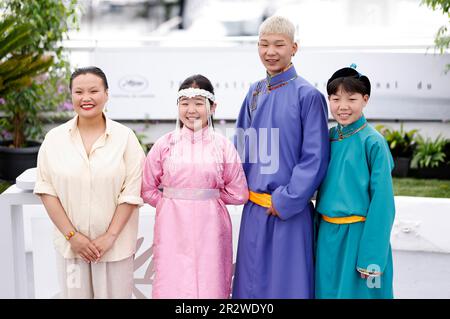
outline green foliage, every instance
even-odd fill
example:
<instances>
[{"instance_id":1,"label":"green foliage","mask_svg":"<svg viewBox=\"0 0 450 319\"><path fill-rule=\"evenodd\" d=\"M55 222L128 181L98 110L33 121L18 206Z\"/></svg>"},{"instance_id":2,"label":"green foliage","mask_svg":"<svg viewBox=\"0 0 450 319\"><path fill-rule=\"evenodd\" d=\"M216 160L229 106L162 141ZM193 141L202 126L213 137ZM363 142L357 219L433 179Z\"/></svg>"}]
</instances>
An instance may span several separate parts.
<instances>
[{"instance_id":1,"label":"green foliage","mask_svg":"<svg viewBox=\"0 0 450 319\"><path fill-rule=\"evenodd\" d=\"M58 0L7 0L2 2L1 6L9 13L15 17L18 22L31 24L32 28L36 31L33 35L33 41L23 50L27 52L36 51L40 53L49 52L55 52L58 58L63 54L63 47L61 41L67 38L67 32L72 28L76 28L78 24L77 0L68 0L64 1Z\"/></svg>"},{"instance_id":2,"label":"green foliage","mask_svg":"<svg viewBox=\"0 0 450 319\"><path fill-rule=\"evenodd\" d=\"M18 146L27 146L26 140L39 140L44 136L43 123L58 119L52 114L64 115L61 108L70 97L67 81L64 76L60 77L48 73L35 78L33 82L26 90L14 91L8 94L6 104L2 106L3 116L0 120L0 128L12 135L14 131L20 128L25 138ZM60 110L56 114L55 110Z\"/></svg>"},{"instance_id":3,"label":"green foliage","mask_svg":"<svg viewBox=\"0 0 450 319\"><path fill-rule=\"evenodd\" d=\"M5 96L9 92L20 89L31 84L32 78L38 74L45 72L49 68L53 62L53 58L50 56L31 52L25 53L20 53L23 49L31 43L35 32L29 23L16 23L14 17L9 16L0 22L0 97Z\"/></svg>"},{"instance_id":4,"label":"green foliage","mask_svg":"<svg viewBox=\"0 0 450 319\"><path fill-rule=\"evenodd\" d=\"M42 119L44 111L53 111L68 99L68 82L70 74L70 67L67 56L64 50L62 41L67 39L69 29L78 26L77 0L30 0L26 1L18 0L7 0L0 3L0 7L6 15L14 17L17 24L28 24L27 30L34 30L29 34L26 42L21 46L14 49L12 55L27 57L34 54L53 54L53 59L49 63L49 67L44 76L21 82L26 88L10 90L5 94L0 94L5 103L0 104L0 111L4 112L4 117L0 122L0 131L6 131L12 134L14 147L21 147L26 146L26 140L39 139L42 134ZM27 68L32 70L34 60L27 60L24 64ZM10 67L5 73L10 76L16 71Z\"/></svg>"},{"instance_id":5,"label":"green foliage","mask_svg":"<svg viewBox=\"0 0 450 319\"><path fill-rule=\"evenodd\" d=\"M443 14L445 14L449 15L450 4L450 0L422 0L422 2L434 10L441 10Z\"/></svg>"},{"instance_id":6,"label":"green foliage","mask_svg":"<svg viewBox=\"0 0 450 319\"><path fill-rule=\"evenodd\" d=\"M442 55L450 46L450 35L449 30L447 24L439 28L435 36L435 45ZM449 18L450 23L450 0L422 0L422 4L424 4L431 8L433 11L439 10L445 15ZM450 64L447 64L446 69L447 73L450 69Z\"/></svg>"},{"instance_id":7,"label":"green foliage","mask_svg":"<svg viewBox=\"0 0 450 319\"><path fill-rule=\"evenodd\" d=\"M11 184L5 181L0 181L0 194L2 193L6 190L11 186Z\"/></svg>"},{"instance_id":8,"label":"green foliage","mask_svg":"<svg viewBox=\"0 0 450 319\"><path fill-rule=\"evenodd\" d=\"M390 148L393 157L412 157L415 146L415 141L414 137L419 130L415 129L408 131L403 130L403 123L402 123L399 130L395 130L387 127L383 125L378 125L375 127L385 138Z\"/></svg>"},{"instance_id":9,"label":"green foliage","mask_svg":"<svg viewBox=\"0 0 450 319\"><path fill-rule=\"evenodd\" d=\"M132 129L137 138L146 155L149 150L149 145L147 145L144 141L146 137L146 135L140 131Z\"/></svg>"},{"instance_id":10,"label":"green foliage","mask_svg":"<svg viewBox=\"0 0 450 319\"><path fill-rule=\"evenodd\" d=\"M420 134L416 139L417 143L417 147L416 147L411 165L412 168L420 168L437 167L445 163L446 154L444 152L446 144L450 141L448 141L440 135L433 141L429 138L424 139Z\"/></svg>"}]
</instances>

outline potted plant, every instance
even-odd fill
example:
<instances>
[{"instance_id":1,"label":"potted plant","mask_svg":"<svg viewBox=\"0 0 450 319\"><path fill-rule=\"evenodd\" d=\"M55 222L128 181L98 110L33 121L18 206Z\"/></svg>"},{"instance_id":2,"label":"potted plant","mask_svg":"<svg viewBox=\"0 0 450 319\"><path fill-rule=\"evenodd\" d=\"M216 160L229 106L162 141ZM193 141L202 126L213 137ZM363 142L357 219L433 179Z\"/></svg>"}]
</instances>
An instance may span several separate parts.
<instances>
[{"instance_id":1,"label":"potted plant","mask_svg":"<svg viewBox=\"0 0 450 319\"><path fill-rule=\"evenodd\" d=\"M445 142L444 149L445 159L447 160L447 164L450 165L450 139L446 139L446 144Z\"/></svg>"},{"instance_id":2,"label":"potted plant","mask_svg":"<svg viewBox=\"0 0 450 319\"><path fill-rule=\"evenodd\" d=\"M389 146L392 155L394 160L394 169L391 175L398 177L404 177L408 176L410 164L411 162L415 146L415 141L414 137L419 130L415 129L409 131L405 131L402 123L399 130L395 130L387 127L383 125L377 125L376 128L385 138Z\"/></svg>"},{"instance_id":3,"label":"potted plant","mask_svg":"<svg viewBox=\"0 0 450 319\"><path fill-rule=\"evenodd\" d=\"M2 18L2 25L6 32L1 33L0 38L6 45L0 45L5 54L1 59L0 76L4 79L17 79L18 67L27 70L31 70L24 79L6 87L0 93L0 134L3 139L0 143L0 179L14 181L17 176L25 170L31 167L35 167L40 143L38 140L42 137L43 112L55 110L58 102L67 97L67 91L52 87L59 81L66 82L69 66L66 55L61 44L62 40L67 37L68 27L77 21L76 6L76 0L66 1L51 0L31 1L8 0L0 4L0 9L6 17L13 17L14 24L10 24L11 18ZM16 67L11 67L12 61L16 61ZM41 68L35 65L41 60Z\"/></svg>"},{"instance_id":4,"label":"potted plant","mask_svg":"<svg viewBox=\"0 0 450 319\"><path fill-rule=\"evenodd\" d=\"M30 24L15 24L13 17L8 17L0 23L0 96L8 96L9 93L19 91L23 88L32 83L33 76L46 71L53 62L53 58L49 56L45 56L41 54L17 54L21 49L32 41L32 31ZM0 142L0 178L9 181L13 180L17 175L15 167L19 167L19 171L23 163L27 163L27 159L30 154L37 154L38 149L31 143L29 144L30 148L16 152L11 149L8 145L22 145L21 136L16 133L22 131L21 120L21 111L11 112L9 106L4 98L0 98L0 109L3 113L3 117L0 121L0 127L2 127L2 136L12 139ZM15 133L7 135L11 131ZM10 164L15 162L16 166Z\"/></svg>"},{"instance_id":5,"label":"potted plant","mask_svg":"<svg viewBox=\"0 0 450 319\"><path fill-rule=\"evenodd\" d=\"M450 142L440 135L434 140L430 138L425 139L419 135L416 140L417 144L411 164L411 168L415 170L415 176L421 178L450 179L450 167L446 153L446 146Z\"/></svg>"}]
</instances>

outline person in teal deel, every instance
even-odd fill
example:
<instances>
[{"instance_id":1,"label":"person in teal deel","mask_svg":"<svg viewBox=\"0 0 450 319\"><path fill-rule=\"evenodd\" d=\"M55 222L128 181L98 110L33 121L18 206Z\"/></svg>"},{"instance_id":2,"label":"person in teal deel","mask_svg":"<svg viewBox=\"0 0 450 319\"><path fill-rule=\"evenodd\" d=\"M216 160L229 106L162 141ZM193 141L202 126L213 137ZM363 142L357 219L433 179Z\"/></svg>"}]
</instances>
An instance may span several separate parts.
<instances>
[{"instance_id":1,"label":"person in teal deel","mask_svg":"<svg viewBox=\"0 0 450 319\"><path fill-rule=\"evenodd\" d=\"M316 298L344 298L348 299L359 298L393 298L393 269L390 236L395 214L395 208L391 172L393 168L393 160L388 146L383 136L368 123L362 112L369 99L371 88L369 79L357 71L353 65L336 71L328 81L327 90L331 112L338 124L330 129L331 155L327 174L318 192L316 209L320 218L317 240L315 282Z\"/></svg>"}]
</instances>

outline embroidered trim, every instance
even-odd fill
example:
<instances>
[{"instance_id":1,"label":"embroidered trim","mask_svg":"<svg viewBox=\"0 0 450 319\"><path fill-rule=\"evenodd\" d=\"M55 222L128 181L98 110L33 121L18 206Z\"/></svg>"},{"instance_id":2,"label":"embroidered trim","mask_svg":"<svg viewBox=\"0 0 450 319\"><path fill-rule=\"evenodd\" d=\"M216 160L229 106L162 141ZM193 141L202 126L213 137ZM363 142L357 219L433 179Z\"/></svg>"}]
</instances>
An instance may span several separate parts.
<instances>
[{"instance_id":1,"label":"embroidered trim","mask_svg":"<svg viewBox=\"0 0 450 319\"><path fill-rule=\"evenodd\" d=\"M259 82L258 83L256 87L255 91L253 91L252 95L252 99L250 105L250 115L255 109L256 111L257 106L257 102L258 96L261 92L262 86L264 82L264 80L263 80Z\"/></svg>"},{"instance_id":2,"label":"embroidered trim","mask_svg":"<svg viewBox=\"0 0 450 319\"><path fill-rule=\"evenodd\" d=\"M367 126L367 122L360 127L354 131L346 134L344 134L338 129L337 129L339 137L337 138L330 138L330 141L333 142L340 141L357 133L363 129Z\"/></svg>"},{"instance_id":3,"label":"embroidered trim","mask_svg":"<svg viewBox=\"0 0 450 319\"><path fill-rule=\"evenodd\" d=\"M369 271L369 270L357 267L357 271L362 274L369 276L381 276L382 274L382 272Z\"/></svg>"},{"instance_id":4,"label":"embroidered trim","mask_svg":"<svg viewBox=\"0 0 450 319\"><path fill-rule=\"evenodd\" d=\"M288 81L281 82L275 83L277 84L269 85L270 81L267 81L267 87L268 93L269 93L274 90L279 88L287 84L291 81L296 79L298 76L299 75L295 75L293 78L286 80Z\"/></svg>"}]
</instances>

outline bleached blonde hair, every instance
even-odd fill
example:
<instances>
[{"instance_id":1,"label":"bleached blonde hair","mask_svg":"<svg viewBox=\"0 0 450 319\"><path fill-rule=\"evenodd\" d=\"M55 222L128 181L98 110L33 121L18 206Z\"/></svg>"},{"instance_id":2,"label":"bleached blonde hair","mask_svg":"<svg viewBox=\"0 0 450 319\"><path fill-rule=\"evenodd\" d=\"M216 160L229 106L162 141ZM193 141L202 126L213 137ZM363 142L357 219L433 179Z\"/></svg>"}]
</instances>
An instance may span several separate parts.
<instances>
[{"instance_id":1,"label":"bleached blonde hair","mask_svg":"<svg viewBox=\"0 0 450 319\"><path fill-rule=\"evenodd\" d=\"M266 34L284 34L288 36L294 43L295 39L295 27L293 23L288 19L282 16L271 16L262 23L259 28L259 37Z\"/></svg>"}]
</instances>

